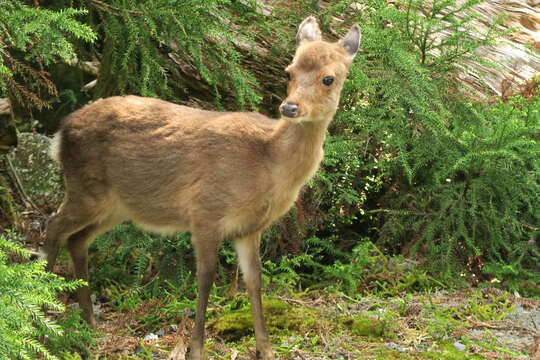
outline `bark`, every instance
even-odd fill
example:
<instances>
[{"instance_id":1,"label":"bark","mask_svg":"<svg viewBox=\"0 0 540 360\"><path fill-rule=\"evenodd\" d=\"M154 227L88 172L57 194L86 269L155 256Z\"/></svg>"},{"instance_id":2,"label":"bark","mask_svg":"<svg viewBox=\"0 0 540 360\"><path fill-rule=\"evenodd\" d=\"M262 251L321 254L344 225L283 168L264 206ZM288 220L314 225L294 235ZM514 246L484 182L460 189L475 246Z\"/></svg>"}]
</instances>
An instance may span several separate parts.
<instances>
[{"instance_id":1,"label":"bark","mask_svg":"<svg viewBox=\"0 0 540 360\"><path fill-rule=\"evenodd\" d=\"M502 29L513 28L517 30L499 40L496 44L478 49L478 53L485 59L498 64L500 68L493 69L477 63L471 63L467 64L472 70L463 71L459 78L462 82L470 86L482 97L496 95L503 98L511 93L519 92L525 84L535 78L540 72L540 0L487 0L474 7L480 16L471 23L478 31L470 36L480 37L495 20L499 16L504 15ZM458 0L459 4L466 0Z\"/></svg>"},{"instance_id":2,"label":"bark","mask_svg":"<svg viewBox=\"0 0 540 360\"><path fill-rule=\"evenodd\" d=\"M7 174L8 170L6 166L6 157L9 150L17 145L17 138L14 120L12 114L12 110L10 102L7 98L2 98L0 101L0 231L15 226L17 219L17 215L15 210L13 196L7 178Z\"/></svg>"},{"instance_id":3,"label":"bark","mask_svg":"<svg viewBox=\"0 0 540 360\"><path fill-rule=\"evenodd\" d=\"M10 102L8 98L2 98L0 101L0 155L5 153L17 144L17 140L14 120L12 114Z\"/></svg>"}]
</instances>

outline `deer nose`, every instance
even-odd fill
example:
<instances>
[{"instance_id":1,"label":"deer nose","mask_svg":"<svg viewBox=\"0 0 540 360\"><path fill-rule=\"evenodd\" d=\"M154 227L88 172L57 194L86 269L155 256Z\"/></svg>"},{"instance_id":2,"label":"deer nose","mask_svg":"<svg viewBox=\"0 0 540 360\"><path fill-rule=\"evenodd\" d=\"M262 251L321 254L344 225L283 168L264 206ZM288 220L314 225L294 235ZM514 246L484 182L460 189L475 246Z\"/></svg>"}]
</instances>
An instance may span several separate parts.
<instances>
[{"instance_id":1,"label":"deer nose","mask_svg":"<svg viewBox=\"0 0 540 360\"><path fill-rule=\"evenodd\" d=\"M286 102L287 103L282 103L280 107L280 111L283 116L293 118L298 116L299 112L299 108L298 104Z\"/></svg>"}]
</instances>

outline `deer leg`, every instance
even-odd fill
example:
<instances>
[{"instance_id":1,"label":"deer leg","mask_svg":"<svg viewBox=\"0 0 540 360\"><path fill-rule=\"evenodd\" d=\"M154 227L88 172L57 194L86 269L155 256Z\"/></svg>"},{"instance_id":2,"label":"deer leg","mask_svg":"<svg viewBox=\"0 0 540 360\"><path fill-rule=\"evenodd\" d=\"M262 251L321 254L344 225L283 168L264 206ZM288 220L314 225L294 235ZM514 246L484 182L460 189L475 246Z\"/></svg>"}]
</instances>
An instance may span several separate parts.
<instances>
[{"instance_id":1,"label":"deer leg","mask_svg":"<svg viewBox=\"0 0 540 360\"><path fill-rule=\"evenodd\" d=\"M74 265L75 278L85 280L88 284L88 249L95 238L100 234L108 230L115 225L120 222L110 218L105 221L89 225L83 229L69 237L67 246ZM77 289L77 297L79 306L82 310L82 317L88 324L94 328L97 326L94 318L90 287L86 285Z\"/></svg>"},{"instance_id":2,"label":"deer leg","mask_svg":"<svg viewBox=\"0 0 540 360\"><path fill-rule=\"evenodd\" d=\"M243 274L244 281L246 285L251 304L251 308L254 326L257 351L257 358L264 360L273 360L274 358L264 320L261 296L261 262L259 253L260 241L260 233L256 233L236 240L235 245L238 256L238 260Z\"/></svg>"},{"instance_id":3,"label":"deer leg","mask_svg":"<svg viewBox=\"0 0 540 360\"><path fill-rule=\"evenodd\" d=\"M205 315L210 291L213 285L215 277L217 265L217 253L220 240L213 236L205 236L194 232L192 236L192 242L195 248L197 271L198 297L195 322L191 337L188 358L190 360L200 360L203 358L204 346L204 337Z\"/></svg>"},{"instance_id":4,"label":"deer leg","mask_svg":"<svg viewBox=\"0 0 540 360\"><path fill-rule=\"evenodd\" d=\"M75 278L88 282L88 248L91 242L89 238L95 225L89 225L89 226L78 232L70 237L67 245L74 267ZM77 298L79 303L79 307L82 309L82 317L88 324L94 328L97 326L93 315L93 308L91 298L90 289L88 285L77 288Z\"/></svg>"},{"instance_id":5,"label":"deer leg","mask_svg":"<svg viewBox=\"0 0 540 360\"><path fill-rule=\"evenodd\" d=\"M45 243L44 244L43 251L47 261L47 270L52 272L55 265L60 246L63 246L71 235L80 231L90 224L91 224L94 219L90 214L82 213L79 204L75 204L70 202L66 199L56 214L55 214L48 220Z\"/></svg>"}]
</instances>

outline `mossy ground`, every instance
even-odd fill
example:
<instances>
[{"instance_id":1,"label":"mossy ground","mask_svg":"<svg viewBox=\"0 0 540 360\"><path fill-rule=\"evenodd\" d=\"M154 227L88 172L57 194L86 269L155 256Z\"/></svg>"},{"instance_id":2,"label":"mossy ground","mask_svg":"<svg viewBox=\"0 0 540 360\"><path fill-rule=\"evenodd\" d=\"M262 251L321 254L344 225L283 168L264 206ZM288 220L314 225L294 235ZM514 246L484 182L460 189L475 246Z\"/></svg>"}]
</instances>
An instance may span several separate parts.
<instances>
[{"instance_id":1,"label":"mossy ground","mask_svg":"<svg viewBox=\"0 0 540 360\"><path fill-rule=\"evenodd\" d=\"M299 306L293 306L283 301L276 299L264 299L263 306L267 326L270 333L278 335L285 335L292 332L303 333L309 332L316 327L317 322L322 320L324 315L321 311ZM234 340L239 340L243 337L253 335L253 327L252 318L249 306L245 304L242 308L225 313L215 313L208 324L208 328L218 336L229 341Z\"/></svg>"},{"instance_id":2,"label":"mossy ground","mask_svg":"<svg viewBox=\"0 0 540 360\"><path fill-rule=\"evenodd\" d=\"M494 295L476 290L452 294L443 293L410 295L406 297L385 298L365 297L352 302L336 295L304 294L301 298L275 297L266 297L264 301L266 320L275 351L279 359L377 359L384 360L397 359L404 360L505 359L529 359L528 351L521 346L503 341L494 334L489 333L491 329L517 330L521 325L510 322L506 318L513 313L516 300L508 294ZM100 349L95 356L100 359L166 359L177 340L188 342L193 313L189 311L172 318L167 315L165 300L140 303L135 309L122 313L106 310L99 330L105 335L100 342ZM208 314L206 351L209 359L254 359L255 344L249 304L245 294L239 294L232 300L219 299L210 308ZM156 333L159 329L165 329L158 339L143 340L150 333ZM521 326L521 332L518 336L532 338L533 334ZM155 321L148 322L148 313L154 314ZM540 308L540 302L532 302L533 307ZM482 331L481 338L475 337L478 331ZM170 328L178 324L178 328Z\"/></svg>"}]
</instances>

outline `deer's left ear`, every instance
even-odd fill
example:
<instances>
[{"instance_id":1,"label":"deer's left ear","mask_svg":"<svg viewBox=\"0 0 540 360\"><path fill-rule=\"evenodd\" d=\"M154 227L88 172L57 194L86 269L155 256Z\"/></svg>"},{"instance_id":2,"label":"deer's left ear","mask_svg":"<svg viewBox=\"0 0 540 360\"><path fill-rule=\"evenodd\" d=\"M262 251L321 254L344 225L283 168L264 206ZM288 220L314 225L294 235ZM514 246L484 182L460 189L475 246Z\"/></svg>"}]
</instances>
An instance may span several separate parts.
<instances>
[{"instance_id":1,"label":"deer's left ear","mask_svg":"<svg viewBox=\"0 0 540 360\"><path fill-rule=\"evenodd\" d=\"M359 48L361 37L361 31L359 26L360 25L356 24L351 27L347 33L339 42L340 45L344 47L347 52L350 56L351 60L353 59L357 52Z\"/></svg>"},{"instance_id":2,"label":"deer's left ear","mask_svg":"<svg viewBox=\"0 0 540 360\"><path fill-rule=\"evenodd\" d=\"M297 45L299 45L305 41L318 41L322 39L322 34L316 19L314 16L308 16L300 25L296 37Z\"/></svg>"}]
</instances>

